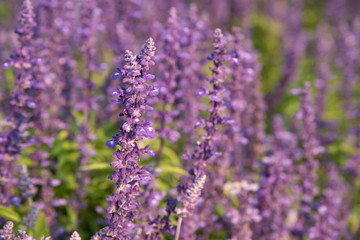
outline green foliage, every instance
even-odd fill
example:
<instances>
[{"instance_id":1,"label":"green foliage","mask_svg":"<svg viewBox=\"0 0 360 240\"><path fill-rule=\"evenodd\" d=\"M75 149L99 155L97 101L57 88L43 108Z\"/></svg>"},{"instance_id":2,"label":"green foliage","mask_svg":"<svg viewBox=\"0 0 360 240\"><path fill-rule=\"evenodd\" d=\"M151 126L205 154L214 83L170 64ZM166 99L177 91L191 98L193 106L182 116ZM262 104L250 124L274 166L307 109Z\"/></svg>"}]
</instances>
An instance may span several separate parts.
<instances>
[{"instance_id":1,"label":"green foliage","mask_svg":"<svg viewBox=\"0 0 360 240\"><path fill-rule=\"evenodd\" d=\"M11 208L5 207L7 208L3 207L0 206L0 216L9 221L13 221L13 222L17 223L21 222L21 218L19 214Z\"/></svg>"},{"instance_id":2,"label":"green foliage","mask_svg":"<svg viewBox=\"0 0 360 240\"><path fill-rule=\"evenodd\" d=\"M36 239L40 239L41 237L46 236L44 237L50 236L50 232L46 221L45 214L43 211L40 211L37 219L35 223L33 228L27 231L28 235L32 236Z\"/></svg>"},{"instance_id":3,"label":"green foliage","mask_svg":"<svg viewBox=\"0 0 360 240\"><path fill-rule=\"evenodd\" d=\"M262 65L262 70L261 74L262 78L262 88L265 93L267 93L273 89L276 85L280 78L282 69L283 62L283 58L281 54L281 36L283 31L283 27L281 23L265 15L255 14L251 16L252 28L252 38L254 46L260 53L260 57L259 59Z\"/></svg>"}]
</instances>

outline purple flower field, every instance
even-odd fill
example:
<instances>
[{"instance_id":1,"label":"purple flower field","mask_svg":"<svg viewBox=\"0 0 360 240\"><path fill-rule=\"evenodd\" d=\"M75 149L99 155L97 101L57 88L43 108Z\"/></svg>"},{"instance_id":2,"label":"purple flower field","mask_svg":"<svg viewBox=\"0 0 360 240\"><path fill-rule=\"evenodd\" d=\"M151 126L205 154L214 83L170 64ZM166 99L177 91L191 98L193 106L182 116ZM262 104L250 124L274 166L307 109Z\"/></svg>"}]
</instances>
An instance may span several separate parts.
<instances>
[{"instance_id":1,"label":"purple flower field","mask_svg":"<svg viewBox=\"0 0 360 240\"><path fill-rule=\"evenodd\" d=\"M355 0L86 0L0 0L0 168L0 240L85 240L161 240L360 240L360 2Z\"/></svg>"}]
</instances>

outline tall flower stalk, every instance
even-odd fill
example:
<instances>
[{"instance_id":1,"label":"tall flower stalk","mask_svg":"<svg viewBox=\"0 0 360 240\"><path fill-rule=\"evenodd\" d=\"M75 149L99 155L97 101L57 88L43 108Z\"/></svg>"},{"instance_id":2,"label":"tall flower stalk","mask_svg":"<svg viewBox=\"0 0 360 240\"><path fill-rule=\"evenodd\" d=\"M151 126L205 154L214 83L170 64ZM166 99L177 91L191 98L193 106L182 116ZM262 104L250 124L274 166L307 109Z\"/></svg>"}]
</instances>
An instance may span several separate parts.
<instances>
[{"instance_id":1,"label":"tall flower stalk","mask_svg":"<svg viewBox=\"0 0 360 240\"><path fill-rule=\"evenodd\" d=\"M186 155L186 159L192 159L194 167L189 171L191 176L189 177L187 186L180 185L181 193L180 208L176 211L179 215L177 229L175 239L178 240L180 236L181 227L183 218L190 217L198 203L206 178L206 168L209 160L214 157L218 157L222 154L216 152L216 141L218 138L218 127L219 125L228 123L228 119L220 116L224 109L224 104L221 96L224 91L223 84L225 80L225 68L222 63L228 59L225 48L226 40L220 29L216 29L214 32L214 42L213 44L214 50L207 58L213 62L214 66L210 68L212 75L208 80L213 89L204 91L204 94L207 94L210 100L209 116L207 120L201 119L197 125L198 127L202 126L204 130L204 133L201 137L202 141L198 143L192 154Z\"/></svg>"},{"instance_id":2,"label":"tall flower stalk","mask_svg":"<svg viewBox=\"0 0 360 240\"><path fill-rule=\"evenodd\" d=\"M18 26L15 31L18 36L19 47L17 47L7 63L3 64L7 67L13 66L15 68L16 78L14 89L10 99L10 113L6 121L2 122L0 137L0 177L1 181L0 188L0 204L3 205L10 203L10 198L12 194L11 188L14 184L14 165L22 150L30 140L32 136L26 131L32 126L31 123L36 117L36 109L39 107L37 103L41 85L37 80L39 72L37 67L40 61L37 57L36 50L34 43L34 33L36 25L34 18L35 16L31 0L24 0Z\"/></svg>"},{"instance_id":3,"label":"tall flower stalk","mask_svg":"<svg viewBox=\"0 0 360 240\"><path fill-rule=\"evenodd\" d=\"M114 160L110 165L116 168L109 178L115 182L114 185L116 189L115 193L107 198L109 205L107 212L108 226L92 238L95 239L130 239L136 234L135 221L137 214L137 208L139 204L137 197L140 193L140 185L151 181L151 174L143 167L139 167L138 162L145 152L146 153L153 156L155 152L150 150L148 146L141 148L138 142L148 138L154 138L156 135L153 127L153 123L143 120L145 112L153 109L147 103L149 97L154 96L158 94L158 89L146 82L154 79L154 75L146 74L150 66L154 64L153 59L155 52L155 48L153 40L149 38L143 47L140 54L135 57L131 51L126 51L125 56L126 65L116 73L114 74L114 78L123 77L122 86L118 87L117 91L113 92L112 96L117 98L113 102L122 105L122 110L120 114L123 123L117 134L113 136L112 140L107 141L106 145L111 148L117 147L119 148L113 155Z\"/></svg>"},{"instance_id":4,"label":"tall flower stalk","mask_svg":"<svg viewBox=\"0 0 360 240\"><path fill-rule=\"evenodd\" d=\"M317 176L317 171L319 167L319 163L315 157L324 150L320 145L316 135L315 111L312 105L312 100L310 90L310 82L305 82L301 93L300 106L300 110L298 114L298 118L302 119L302 130L301 137L305 162L299 165L299 176L301 179L301 205L298 222L294 230L295 235L303 236L308 234L309 226L314 222L312 211L314 198L318 195L319 191L317 184L318 177Z\"/></svg>"}]
</instances>

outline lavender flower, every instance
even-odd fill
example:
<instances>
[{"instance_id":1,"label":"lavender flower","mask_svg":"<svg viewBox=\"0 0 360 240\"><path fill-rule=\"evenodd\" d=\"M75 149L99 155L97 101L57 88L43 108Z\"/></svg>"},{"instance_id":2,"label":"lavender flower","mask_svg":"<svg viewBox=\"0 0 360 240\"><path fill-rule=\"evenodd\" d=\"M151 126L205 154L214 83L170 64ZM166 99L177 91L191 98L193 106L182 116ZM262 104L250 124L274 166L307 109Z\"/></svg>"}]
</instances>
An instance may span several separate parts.
<instances>
[{"instance_id":1,"label":"lavender flower","mask_svg":"<svg viewBox=\"0 0 360 240\"><path fill-rule=\"evenodd\" d=\"M181 217L188 217L196 207L206 180L206 175L202 172L198 172L200 173L196 174L193 181L185 191L184 195L180 201L180 208L176 210L177 214Z\"/></svg>"},{"instance_id":2,"label":"lavender flower","mask_svg":"<svg viewBox=\"0 0 360 240\"><path fill-rule=\"evenodd\" d=\"M162 190L161 192L157 190L156 179L157 175L153 175L153 177L148 185L144 187L144 190L140 200L141 202L142 210L139 214L138 221L146 223L142 226L143 238L146 239L160 239L166 233L174 234L174 228L169 218L174 213L177 202L176 199L169 198L165 201L167 205L166 209L163 209L160 204L160 201L165 197L166 193Z\"/></svg>"},{"instance_id":3,"label":"lavender flower","mask_svg":"<svg viewBox=\"0 0 360 240\"><path fill-rule=\"evenodd\" d=\"M96 71L99 70L98 56L96 46L96 37L100 23L100 10L97 5L97 1L89 0L87 1L83 1L80 7L80 17L81 23L78 29L77 29L80 36L80 49L83 62L84 62L81 76L79 76L81 79L75 86L78 93L76 97L76 103L75 107L83 116L79 124L80 133L78 134L77 139L81 155L78 159L79 167L87 166L90 157L95 155L95 152L90 143L90 142L96 138L91 132L90 120L92 111L97 110L98 108L97 98L95 95L95 84L92 78ZM87 171L82 171L77 178L79 185L76 191L78 198L78 205L84 209L85 205L82 200L87 194L85 188L91 182Z\"/></svg>"},{"instance_id":4,"label":"lavender flower","mask_svg":"<svg viewBox=\"0 0 360 240\"><path fill-rule=\"evenodd\" d=\"M198 135L197 129L193 127L198 121L200 112L206 109L206 106L199 102L197 96L201 96L205 94L203 81L206 77L202 71L208 62L203 56L208 53L207 42L212 33L208 26L205 15L200 12L195 4L191 4L189 7L188 12L184 19L184 27L182 31L181 46L183 50L180 56L183 60L181 66L181 77L178 81L178 88L176 92L176 96L181 96L181 99L178 98L175 103L180 112L181 119L177 118L176 121L176 129L183 131L186 138L185 143L186 141L185 151L190 152L197 139ZM192 167L192 161L186 161L183 165L187 169Z\"/></svg>"},{"instance_id":5,"label":"lavender flower","mask_svg":"<svg viewBox=\"0 0 360 240\"><path fill-rule=\"evenodd\" d=\"M123 77L123 87L118 87L118 90L112 94L118 98L112 102L124 104L124 108L120 114L125 120L117 135L113 136L113 140L107 142L107 147L114 147L118 145L122 148L118 150L112 156L116 160L110 164L117 169L108 177L115 182L116 190L114 194L108 197L109 206L107 210L108 214L108 225L104 230L108 239L115 238L130 239L135 230L135 224L133 222L136 218L137 212L136 208L140 205L135 198L140 194L140 184L149 182L151 178L151 174L144 169L138 166L139 159L145 152L153 156L154 152L148 149L149 146L140 149L137 142L147 138L154 138L156 135L152 123L141 120L141 116L151 108L147 103L147 98L156 95L158 91L152 86L145 82L154 79L152 75L146 73L150 66L154 64L153 59L156 48L153 41L150 37L142 49L140 54L134 57L131 51L126 51L125 57L126 65L120 70Z\"/></svg>"},{"instance_id":6,"label":"lavender flower","mask_svg":"<svg viewBox=\"0 0 360 240\"><path fill-rule=\"evenodd\" d=\"M65 3L57 0L52 0L44 2L44 10L39 17L40 23L43 27L40 33L44 40L44 47L46 50L44 56L44 66L48 66L43 72L46 89L43 94L43 108L49 111L48 121L43 121L44 129L48 129L51 133L55 133L60 130L68 128L68 124L73 118L71 111L72 106L75 105L75 96L71 86L76 82L71 80L78 77L75 70L77 64L72 52L74 51L72 42L74 42L74 36L77 36L74 22L77 17L75 9L76 7L75 1L71 0L67 0ZM57 104L51 104L53 98L57 98Z\"/></svg>"},{"instance_id":7,"label":"lavender flower","mask_svg":"<svg viewBox=\"0 0 360 240\"><path fill-rule=\"evenodd\" d=\"M305 34L302 28L303 23L302 12L303 6L304 4L302 0L292 0L287 2L285 6L282 4L276 4L275 2L269 1L268 4L272 6L274 11L272 13L273 17L284 23L284 33L282 36L282 40L284 48L284 53L285 63L282 70L282 75L278 83L273 92L269 93L266 97L267 106L270 110L274 108L282 99L288 87L295 78L296 76L298 65L304 51L306 41Z\"/></svg>"},{"instance_id":8,"label":"lavender flower","mask_svg":"<svg viewBox=\"0 0 360 240\"><path fill-rule=\"evenodd\" d=\"M347 198L348 194L348 190L346 185L339 175L337 168L334 164L330 163L327 169L327 179L326 183L325 188L320 199L320 203L317 207L317 211L315 214L315 222L314 226L310 227L309 232L309 239L322 239L326 240L335 239L341 239L345 235L346 231L346 219L349 213L347 208L348 208Z\"/></svg>"},{"instance_id":9,"label":"lavender flower","mask_svg":"<svg viewBox=\"0 0 360 240\"><path fill-rule=\"evenodd\" d=\"M354 104L351 100L354 93L353 89L356 83L357 76L359 72L358 65L356 64L359 60L359 55L360 53L357 45L359 38L353 30L345 23L341 23L338 27L339 30L337 42L337 48L339 49L337 62L336 62L340 69L342 69L343 80L341 86L341 93L343 101L343 107L345 111L347 118L352 119L355 117L354 110Z\"/></svg>"},{"instance_id":10,"label":"lavender flower","mask_svg":"<svg viewBox=\"0 0 360 240\"><path fill-rule=\"evenodd\" d=\"M258 184L252 183L246 180L243 180L239 182L228 182L224 184L224 195L233 201L225 201L227 205L223 204L225 212L225 215L222 220L229 231L230 239L240 239L249 240L253 239L254 232L251 226L256 224L262 219L256 206L256 197L254 193L259 189Z\"/></svg>"},{"instance_id":11,"label":"lavender flower","mask_svg":"<svg viewBox=\"0 0 360 240\"><path fill-rule=\"evenodd\" d=\"M228 149L224 152L233 151L231 155L234 167L239 168L246 166L252 166L259 158L263 153L263 143L265 138L264 125L265 106L262 93L261 94L259 77L260 67L258 63L258 57L255 51L242 32L237 28L233 28L233 35L230 36L232 45L231 50L231 73L232 81L226 84L229 93L226 99L226 105L229 110L230 118L236 123L231 126L232 136L226 141L235 141L235 144L226 143L224 147L229 148L233 146L233 150ZM240 162L243 164L238 164Z\"/></svg>"},{"instance_id":12,"label":"lavender flower","mask_svg":"<svg viewBox=\"0 0 360 240\"><path fill-rule=\"evenodd\" d=\"M14 225L13 222L9 221L2 227L4 228L0 229L0 239L3 240L35 240L35 238L28 236L24 230L18 230L18 237L15 237L15 234L12 233ZM41 237L40 240L51 240L51 237Z\"/></svg>"},{"instance_id":13,"label":"lavender flower","mask_svg":"<svg viewBox=\"0 0 360 240\"><path fill-rule=\"evenodd\" d=\"M301 101L300 99L301 108L298 114L298 117L303 120L302 138L302 142L304 150L304 155L307 161L311 162L315 162L314 157L323 151L323 147L319 145L318 139L316 137L316 131L315 112L312 106L312 102L310 90L310 82L305 82L303 88L301 95Z\"/></svg>"},{"instance_id":14,"label":"lavender flower","mask_svg":"<svg viewBox=\"0 0 360 240\"><path fill-rule=\"evenodd\" d=\"M192 154L185 155L185 158L193 160L193 169L191 169L190 173L193 179L187 179L188 182L192 182L187 186L179 187L182 195L182 198L180 202L181 207L179 211L180 217L179 215L177 230L175 239L179 239L182 220L182 218L191 216L200 196L206 177L206 167L211 157L218 157L222 154L217 153L215 143L218 138L218 125L227 123L227 119L220 115L224 108L224 104L221 95L224 90L223 83L225 80L225 68L222 63L228 59L225 48L226 41L220 29L215 29L214 34L213 52L208 57L208 59L213 61L214 67L210 67L213 76L208 79L212 86L212 90L206 91L210 99L209 120L200 120L198 126L203 126L205 134L201 136L202 142L198 142L197 146ZM185 235L193 236L194 233L185 233ZM193 230L197 230L194 227Z\"/></svg>"},{"instance_id":15,"label":"lavender flower","mask_svg":"<svg viewBox=\"0 0 360 240\"><path fill-rule=\"evenodd\" d=\"M223 83L225 80L225 68L223 65L223 61L227 61L228 57L225 53L225 45L226 41L220 29L216 29L214 32L214 44L213 42L214 49L213 53L208 56L208 59L213 61L214 67L209 67L212 72L212 76L208 80L212 85L212 90L205 91L210 99L210 104L211 108L209 110L210 114L208 120L201 120L197 123L196 128L201 126L204 128L205 134L202 136L203 142L199 143L194 153L190 156L186 156L187 158L189 157L195 161L196 160L198 161L197 165L201 168L206 166L206 161L212 157L218 155L215 151L215 146L211 143L215 140L217 132L217 126L222 124L226 124L228 119L223 117L219 114L224 111L224 104L221 96L224 91Z\"/></svg>"},{"instance_id":16,"label":"lavender flower","mask_svg":"<svg viewBox=\"0 0 360 240\"><path fill-rule=\"evenodd\" d=\"M36 57L36 48L33 44L34 29L36 25L34 18L33 6L31 0L24 0L22 6L22 11L19 20L19 25L15 31L18 36L19 48L15 49L14 53L9 61L9 65L13 66L16 71L16 78L15 87L10 100L11 112L7 119L6 124L2 124L2 130L0 134L0 165L1 163L0 177L4 183L0 185L0 202L7 205L11 194L10 190L13 184L12 180L14 173L14 169L13 165L21 152L22 144L29 141L30 137L26 131L35 114L33 110L37 108L37 97L39 94L39 87L40 85L37 81L38 72L37 71L38 60Z\"/></svg>"},{"instance_id":17,"label":"lavender flower","mask_svg":"<svg viewBox=\"0 0 360 240\"><path fill-rule=\"evenodd\" d=\"M25 218L24 220L24 224L26 228L32 228L34 225L38 217L39 212L39 208L37 206L33 206L33 207L30 212Z\"/></svg>"},{"instance_id":18,"label":"lavender flower","mask_svg":"<svg viewBox=\"0 0 360 240\"><path fill-rule=\"evenodd\" d=\"M331 76L330 65L329 59L330 57L332 43L326 31L328 30L324 25L320 25L317 30L317 39L318 39L316 47L316 66L317 78L315 82L315 85L318 91L316 99L317 105L316 112L318 121L319 119L320 121L325 108L326 99L326 95L328 90L328 83Z\"/></svg>"},{"instance_id":19,"label":"lavender flower","mask_svg":"<svg viewBox=\"0 0 360 240\"><path fill-rule=\"evenodd\" d=\"M179 83L182 78L181 74L182 62L182 47L184 47L180 40L183 34L183 27L179 22L180 20L177 15L176 9L172 8L169 13L170 14L167 25L165 27L161 37L164 42L159 58L161 63L159 71L164 75L163 80L159 82L159 94L155 100L160 104L161 108L157 113L160 125L157 131L160 137L160 147L158 152L156 164L159 165L162 157L162 151L165 143L165 139L175 143L180 137L180 133L168 126L169 124L173 124L174 119L180 112L175 110L178 107L173 103L181 101L182 95L177 93L182 91L179 88Z\"/></svg>"},{"instance_id":20,"label":"lavender flower","mask_svg":"<svg viewBox=\"0 0 360 240\"><path fill-rule=\"evenodd\" d=\"M19 173L19 177L18 175L19 180L18 187L20 191L22 198L26 199L35 195L36 193L36 189L32 182L31 181L26 165L19 165L18 167Z\"/></svg>"},{"instance_id":21,"label":"lavender flower","mask_svg":"<svg viewBox=\"0 0 360 240\"><path fill-rule=\"evenodd\" d=\"M294 135L284 129L282 117L276 116L273 120L273 126L274 138L272 144L271 155L262 159L263 167L259 183L258 200L259 201L258 206L262 218L257 227L255 235L262 239L274 239L289 238L290 236L291 223L287 219L291 212L291 207L293 207L296 199L292 196L291 191L296 189L296 181L295 167L292 158L294 158L293 153L297 151L297 140Z\"/></svg>"}]
</instances>

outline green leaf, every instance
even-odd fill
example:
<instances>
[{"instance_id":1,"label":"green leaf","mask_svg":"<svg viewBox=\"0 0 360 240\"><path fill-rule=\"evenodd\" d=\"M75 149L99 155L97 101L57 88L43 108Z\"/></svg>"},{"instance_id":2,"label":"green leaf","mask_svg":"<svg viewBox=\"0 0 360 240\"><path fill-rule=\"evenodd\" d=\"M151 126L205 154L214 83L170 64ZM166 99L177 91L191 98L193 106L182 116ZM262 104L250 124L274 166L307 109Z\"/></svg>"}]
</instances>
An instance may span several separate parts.
<instances>
[{"instance_id":1,"label":"green leaf","mask_svg":"<svg viewBox=\"0 0 360 240\"><path fill-rule=\"evenodd\" d=\"M163 149L163 154L167 156L172 164L178 166L180 166L181 165L180 160L178 156L178 154L177 154L171 149L165 146Z\"/></svg>"},{"instance_id":2,"label":"green leaf","mask_svg":"<svg viewBox=\"0 0 360 240\"><path fill-rule=\"evenodd\" d=\"M33 234L32 234L35 239L39 239L44 236L46 237L50 235L45 216L44 212L40 211L37 220L34 225L33 230Z\"/></svg>"},{"instance_id":3,"label":"green leaf","mask_svg":"<svg viewBox=\"0 0 360 240\"><path fill-rule=\"evenodd\" d=\"M86 171L103 170L111 170L114 168L110 166L109 163L102 162L100 163L94 163L89 165L83 166L79 168L82 171Z\"/></svg>"},{"instance_id":4,"label":"green leaf","mask_svg":"<svg viewBox=\"0 0 360 240\"><path fill-rule=\"evenodd\" d=\"M68 136L69 133L67 132L69 131L63 130L61 131L60 131L57 137L58 140L65 140Z\"/></svg>"},{"instance_id":5,"label":"green leaf","mask_svg":"<svg viewBox=\"0 0 360 240\"><path fill-rule=\"evenodd\" d=\"M167 165L162 165L164 166L159 166L160 170L161 168L161 173L159 174L170 174L168 173L174 174L178 174L186 176L188 175L187 171L186 171L180 167L173 166Z\"/></svg>"},{"instance_id":6,"label":"green leaf","mask_svg":"<svg viewBox=\"0 0 360 240\"><path fill-rule=\"evenodd\" d=\"M8 208L0 207L0 217L2 217L6 219L7 220L9 220L15 222L20 222L21 220L21 218L19 214L13 210Z\"/></svg>"}]
</instances>

